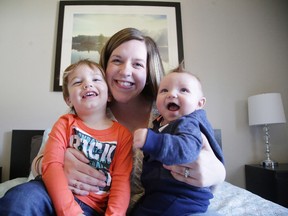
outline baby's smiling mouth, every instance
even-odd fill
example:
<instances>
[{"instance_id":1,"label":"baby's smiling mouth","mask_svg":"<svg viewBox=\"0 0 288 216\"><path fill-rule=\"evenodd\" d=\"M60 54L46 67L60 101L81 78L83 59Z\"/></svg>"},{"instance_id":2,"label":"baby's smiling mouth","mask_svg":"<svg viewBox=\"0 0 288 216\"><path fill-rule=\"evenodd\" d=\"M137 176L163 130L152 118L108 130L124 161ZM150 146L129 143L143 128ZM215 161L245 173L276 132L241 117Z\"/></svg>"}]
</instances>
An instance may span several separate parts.
<instances>
[{"instance_id":1,"label":"baby's smiling mouth","mask_svg":"<svg viewBox=\"0 0 288 216\"><path fill-rule=\"evenodd\" d=\"M169 111L176 111L180 109L180 106L174 103L168 103L167 108Z\"/></svg>"}]
</instances>

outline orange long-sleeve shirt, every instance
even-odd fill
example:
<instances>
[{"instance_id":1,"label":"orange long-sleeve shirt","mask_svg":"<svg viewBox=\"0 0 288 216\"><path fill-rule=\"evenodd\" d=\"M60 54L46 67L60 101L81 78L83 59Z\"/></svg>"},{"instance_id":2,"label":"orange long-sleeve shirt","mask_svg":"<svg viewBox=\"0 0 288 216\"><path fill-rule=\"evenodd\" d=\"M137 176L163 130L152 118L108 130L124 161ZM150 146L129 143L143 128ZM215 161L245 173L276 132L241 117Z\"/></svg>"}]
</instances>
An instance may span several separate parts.
<instances>
[{"instance_id":1,"label":"orange long-sleeve shirt","mask_svg":"<svg viewBox=\"0 0 288 216\"><path fill-rule=\"evenodd\" d=\"M87 156L90 161L90 165L100 170L104 171L108 181L111 185L102 189L101 193L91 193L87 196L74 195L82 201L100 213L105 213L105 215L125 215L129 203L130 195L130 176L132 168L132 134L124 127L115 121L110 128L103 130L95 130L88 127L76 116L72 114L67 114L60 117L54 125L52 129L45 147L42 168L43 175L42 177L55 208L57 215L67 215L71 216L81 214L83 211L75 200L73 194L68 187L68 182L63 170L64 162L64 153L68 147L73 147L79 149Z\"/></svg>"}]
</instances>

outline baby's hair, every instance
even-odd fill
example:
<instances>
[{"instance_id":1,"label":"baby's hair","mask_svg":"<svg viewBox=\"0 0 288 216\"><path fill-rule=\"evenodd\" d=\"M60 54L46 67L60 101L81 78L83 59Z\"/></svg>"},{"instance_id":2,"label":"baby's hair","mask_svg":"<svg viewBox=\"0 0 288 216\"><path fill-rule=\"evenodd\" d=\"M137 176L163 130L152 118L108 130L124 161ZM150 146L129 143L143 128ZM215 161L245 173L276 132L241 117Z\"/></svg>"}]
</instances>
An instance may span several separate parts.
<instances>
[{"instance_id":1,"label":"baby's hair","mask_svg":"<svg viewBox=\"0 0 288 216\"><path fill-rule=\"evenodd\" d=\"M63 74L62 80L63 80L62 88L63 96L64 100L67 101L65 100L69 97L68 84L68 80L69 76L75 69L81 65L86 65L92 69L96 67L97 68L99 69L104 78L105 78L105 74L104 71L101 66L97 63L88 59L82 59L77 62L72 64L66 68ZM72 106L71 111L76 113L73 106Z\"/></svg>"},{"instance_id":2,"label":"baby's hair","mask_svg":"<svg viewBox=\"0 0 288 216\"><path fill-rule=\"evenodd\" d=\"M180 64L175 68L170 71L169 73L185 73L189 74L198 82L200 90L203 96L203 92L201 80L200 81L199 77L190 71L187 71L184 66L184 60L182 60Z\"/></svg>"},{"instance_id":3,"label":"baby's hair","mask_svg":"<svg viewBox=\"0 0 288 216\"><path fill-rule=\"evenodd\" d=\"M175 68L170 71L171 72L187 72L185 69L184 64L184 60L182 60L180 64Z\"/></svg>"}]
</instances>

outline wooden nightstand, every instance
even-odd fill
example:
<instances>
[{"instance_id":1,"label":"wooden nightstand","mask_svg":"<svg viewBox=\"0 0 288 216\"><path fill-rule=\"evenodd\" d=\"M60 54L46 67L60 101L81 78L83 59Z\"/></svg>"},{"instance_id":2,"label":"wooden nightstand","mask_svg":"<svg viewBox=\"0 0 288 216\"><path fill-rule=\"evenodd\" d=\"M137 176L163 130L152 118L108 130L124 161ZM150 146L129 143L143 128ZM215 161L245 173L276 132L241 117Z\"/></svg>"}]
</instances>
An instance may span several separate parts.
<instances>
[{"instance_id":1,"label":"wooden nightstand","mask_svg":"<svg viewBox=\"0 0 288 216\"><path fill-rule=\"evenodd\" d=\"M252 164L250 165L245 165L245 167L246 189L264 198L284 206L288 208L288 164L280 164L273 169L269 168L265 168L260 165L256 164Z\"/></svg>"}]
</instances>

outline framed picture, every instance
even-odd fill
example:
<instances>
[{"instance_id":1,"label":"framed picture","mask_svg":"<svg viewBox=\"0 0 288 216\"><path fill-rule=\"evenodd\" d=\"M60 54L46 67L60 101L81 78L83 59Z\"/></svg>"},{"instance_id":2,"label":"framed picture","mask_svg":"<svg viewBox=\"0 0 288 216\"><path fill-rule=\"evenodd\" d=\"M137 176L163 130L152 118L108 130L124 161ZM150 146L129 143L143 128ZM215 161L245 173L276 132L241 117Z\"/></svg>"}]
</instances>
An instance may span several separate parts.
<instances>
[{"instance_id":1,"label":"framed picture","mask_svg":"<svg viewBox=\"0 0 288 216\"><path fill-rule=\"evenodd\" d=\"M99 63L99 58L101 50L107 40L115 33L124 28L133 27L138 29L155 40L159 49L165 70L167 70L175 67L184 59L180 2L124 1L60 1L59 5L58 32L57 37L55 67L54 78L54 86L53 91L62 91L62 75L67 66L80 60L88 58Z\"/></svg>"}]
</instances>

